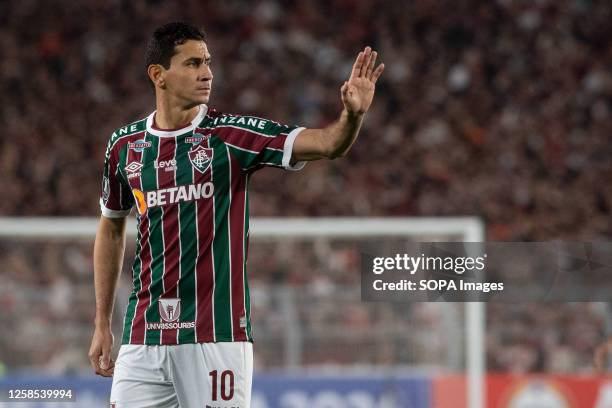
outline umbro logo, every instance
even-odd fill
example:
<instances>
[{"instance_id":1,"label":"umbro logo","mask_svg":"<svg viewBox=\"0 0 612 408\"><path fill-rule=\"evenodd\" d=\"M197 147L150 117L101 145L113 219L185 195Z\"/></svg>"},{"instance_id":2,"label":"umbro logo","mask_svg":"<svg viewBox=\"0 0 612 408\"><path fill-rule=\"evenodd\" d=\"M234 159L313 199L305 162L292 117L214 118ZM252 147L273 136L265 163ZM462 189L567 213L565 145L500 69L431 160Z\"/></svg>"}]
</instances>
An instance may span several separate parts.
<instances>
[{"instance_id":1,"label":"umbro logo","mask_svg":"<svg viewBox=\"0 0 612 408\"><path fill-rule=\"evenodd\" d=\"M134 161L125 166L125 170L129 173L133 173L139 170L144 166L139 162Z\"/></svg>"}]
</instances>

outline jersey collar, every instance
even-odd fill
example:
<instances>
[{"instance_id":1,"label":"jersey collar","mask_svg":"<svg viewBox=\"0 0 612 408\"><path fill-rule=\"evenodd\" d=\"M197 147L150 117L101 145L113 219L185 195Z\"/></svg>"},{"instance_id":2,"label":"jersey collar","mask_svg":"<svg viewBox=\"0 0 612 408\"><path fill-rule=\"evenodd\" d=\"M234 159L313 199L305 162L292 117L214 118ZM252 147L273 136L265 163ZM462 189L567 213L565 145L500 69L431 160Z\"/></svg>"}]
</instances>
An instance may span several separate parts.
<instances>
[{"instance_id":1,"label":"jersey collar","mask_svg":"<svg viewBox=\"0 0 612 408\"><path fill-rule=\"evenodd\" d=\"M202 120L206 114L208 109L207 105L203 104L199 106L199 110L195 118L191 121L189 125L180 129L166 131L153 128L153 124L154 118L156 111L152 112L147 118L146 123L146 128L147 132L153 135L160 137L174 137L182 135L189 132L193 131L196 127Z\"/></svg>"}]
</instances>

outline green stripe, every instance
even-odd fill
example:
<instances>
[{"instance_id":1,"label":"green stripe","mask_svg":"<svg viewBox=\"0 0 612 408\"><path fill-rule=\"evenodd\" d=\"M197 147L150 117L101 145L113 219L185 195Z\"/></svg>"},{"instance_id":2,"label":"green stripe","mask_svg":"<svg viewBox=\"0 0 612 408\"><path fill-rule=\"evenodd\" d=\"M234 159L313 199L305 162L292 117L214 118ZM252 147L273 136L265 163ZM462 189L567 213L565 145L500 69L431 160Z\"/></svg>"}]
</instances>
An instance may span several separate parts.
<instances>
[{"instance_id":1,"label":"green stripe","mask_svg":"<svg viewBox=\"0 0 612 408\"><path fill-rule=\"evenodd\" d=\"M191 202L182 202L179 204L180 242L181 253L180 264L181 275L178 287L181 300L181 316L180 321L195 321L196 301L196 275L195 270L197 255L196 201ZM176 175L177 185L187 185L193 183L193 168L188 157L188 152L193 144L187 143L181 137L178 141L176 157L177 165L177 171ZM195 343L195 329L191 328L189 329L179 329L179 343Z\"/></svg>"},{"instance_id":2,"label":"green stripe","mask_svg":"<svg viewBox=\"0 0 612 408\"><path fill-rule=\"evenodd\" d=\"M283 152L282 151L267 149L262 150L259 154L249 152L234 147L230 145L227 145L231 151L232 156L237 159L243 169L247 169L262 163L270 164L271 163L280 166L282 165Z\"/></svg>"},{"instance_id":3,"label":"green stripe","mask_svg":"<svg viewBox=\"0 0 612 408\"><path fill-rule=\"evenodd\" d=\"M212 165L214 190L215 232L213 243L214 273L215 277L214 302L214 315L215 341L232 341L230 282L230 266L229 259L230 255L229 226L228 218L229 214L230 172L228 152L224 143L216 137L211 137L210 144L214 151L214 159Z\"/></svg>"},{"instance_id":4,"label":"green stripe","mask_svg":"<svg viewBox=\"0 0 612 408\"><path fill-rule=\"evenodd\" d=\"M137 236L137 244L135 257L132 269L132 277L133 289L130 295L124 321L124 327L122 340L122 344L129 344L131 333L131 329L137 305L137 294L140 290L141 286L140 282L141 262L139 255L141 251L141 247L140 243L141 239L141 234L140 229L138 229ZM119 170L125 167L127 160L127 146L120 150L119 155L118 166ZM127 193L131 194L131 190L127 189L124 189L123 194Z\"/></svg>"},{"instance_id":5,"label":"green stripe","mask_svg":"<svg viewBox=\"0 0 612 408\"><path fill-rule=\"evenodd\" d=\"M151 302L146 312L146 322L160 322L158 306L158 300L163 291L163 280L164 258L163 238L162 217L163 211L161 207L147 208L147 213L149 220L149 242L151 249L151 263L152 267L151 276L151 285L149 289L151 294ZM143 167L141 175L143 192L158 189L157 172L152 163L157 159L158 151L159 138L146 135L145 140L152 142L152 146L144 149L143 154L142 163L148 163ZM160 330L146 330L146 344L160 344Z\"/></svg>"},{"instance_id":6,"label":"green stripe","mask_svg":"<svg viewBox=\"0 0 612 408\"><path fill-rule=\"evenodd\" d=\"M238 161L243 169L246 169L253 166L257 163L257 154L238 149L232 146L228 145L231 151L231 153Z\"/></svg>"},{"instance_id":7,"label":"green stripe","mask_svg":"<svg viewBox=\"0 0 612 408\"><path fill-rule=\"evenodd\" d=\"M268 149L264 149L260 154L259 161L261 163L272 163L278 165L282 165L283 152L281 151Z\"/></svg>"},{"instance_id":8,"label":"green stripe","mask_svg":"<svg viewBox=\"0 0 612 408\"><path fill-rule=\"evenodd\" d=\"M139 278L141 270L141 262L140 258L141 248L140 242L141 238L140 228L137 235L137 245L134 263L132 268L133 290L129 298L128 304L124 321L124 326L122 344L129 344L131 335L131 329L137 305L137 294L140 290L141 287Z\"/></svg>"},{"instance_id":9,"label":"green stripe","mask_svg":"<svg viewBox=\"0 0 612 408\"><path fill-rule=\"evenodd\" d=\"M143 131L146 127L146 118L140 120L124 126L115 130L112 135L110 141L110 145L114 144L116 140L122 137Z\"/></svg>"}]
</instances>

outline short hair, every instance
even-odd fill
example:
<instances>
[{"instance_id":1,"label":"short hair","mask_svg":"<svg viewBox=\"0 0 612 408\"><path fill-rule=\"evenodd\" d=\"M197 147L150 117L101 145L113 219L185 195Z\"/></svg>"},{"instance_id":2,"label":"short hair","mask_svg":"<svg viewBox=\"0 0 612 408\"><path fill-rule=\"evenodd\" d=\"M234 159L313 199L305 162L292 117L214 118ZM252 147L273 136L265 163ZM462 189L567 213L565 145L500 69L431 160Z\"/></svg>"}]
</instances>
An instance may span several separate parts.
<instances>
[{"instance_id":1,"label":"short hair","mask_svg":"<svg viewBox=\"0 0 612 408\"><path fill-rule=\"evenodd\" d=\"M180 22L172 22L159 27L155 30L147 46L145 57L145 69L154 64L160 64L166 69L170 69L171 59L176 53L175 46L183 44L188 40L192 40L205 41L205 35L204 31L196 27Z\"/></svg>"}]
</instances>

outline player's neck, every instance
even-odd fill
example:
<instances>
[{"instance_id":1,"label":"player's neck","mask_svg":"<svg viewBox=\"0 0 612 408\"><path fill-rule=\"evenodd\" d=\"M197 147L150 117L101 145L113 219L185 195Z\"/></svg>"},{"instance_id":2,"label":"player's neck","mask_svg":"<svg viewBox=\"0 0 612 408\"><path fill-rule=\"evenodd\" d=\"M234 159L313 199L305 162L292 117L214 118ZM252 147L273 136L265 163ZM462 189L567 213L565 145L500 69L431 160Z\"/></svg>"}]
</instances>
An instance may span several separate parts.
<instances>
[{"instance_id":1,"label":"player's neck","mask_svg":"<svg viewBox=\"0 0 612 408\"><path fill-rule=\"evenodd\" d=\"M170 104L158 101L153 126L162 130L168 130L179 129L188 126L193 119L195 118L199 111L199 106L195 106L191 108L187 108L177 105L170 106Z\"/></svg>"}]
</instances>

